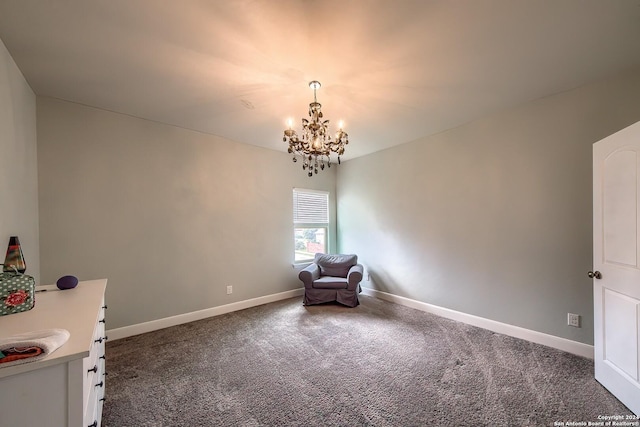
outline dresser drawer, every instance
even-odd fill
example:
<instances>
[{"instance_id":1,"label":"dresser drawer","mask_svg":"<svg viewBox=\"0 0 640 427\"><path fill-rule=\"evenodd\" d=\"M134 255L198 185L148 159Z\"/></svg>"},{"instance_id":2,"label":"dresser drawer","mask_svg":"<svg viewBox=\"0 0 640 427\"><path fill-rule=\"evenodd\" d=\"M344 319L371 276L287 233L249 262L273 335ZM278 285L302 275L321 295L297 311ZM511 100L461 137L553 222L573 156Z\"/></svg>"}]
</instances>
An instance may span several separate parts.
<instances>
[{"instance_id":1,"label":"dresser drawer","mask_svg":"<svg viewBox=\"0 0 640 427\"><path fill-rule=\"evenodd\" d=\"M105 369L106 365L105 346L106 337L105 332L105 322L106 316L104 303L102 305L92 338L90 354L83 361L84 372L83 387L83 418L85 426L99 426L100 422L102 405L106 383L106 374Z\"/></svg>"},{"instance_id":2,"label":"dresser drawer","mask_svg":"<svg viewBox=\"0 0 640 427\"><path fill-rule=\"evenodd\" d=\"M101 413L105 387L103 372L99 371L98 373L102 378L102 382L98 382L91 387L87 400L87 405L84 411L84 426L99 426L100 424Z\"/></svg>"}]
</instances>

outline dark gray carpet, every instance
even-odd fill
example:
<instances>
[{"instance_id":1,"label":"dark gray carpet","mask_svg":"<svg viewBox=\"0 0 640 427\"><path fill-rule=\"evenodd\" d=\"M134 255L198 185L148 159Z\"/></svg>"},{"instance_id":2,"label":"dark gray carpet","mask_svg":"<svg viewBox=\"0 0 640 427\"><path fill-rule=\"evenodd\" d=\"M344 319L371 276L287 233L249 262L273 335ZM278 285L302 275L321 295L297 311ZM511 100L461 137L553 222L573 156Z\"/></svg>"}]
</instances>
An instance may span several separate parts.
<instances>
[{"instance_id":1,"label":"dark gray carpet","mask_svg":"<svg viewBox=\"0 0 640 427\"><path fill-rule=\"evenodd\" d=\"M302 306L301 298L290 299L141 335L107 343L107 397L103 414L103 425L110 427L173 426L550 426L557 422L593 422L603 415L632 414L593 379L593 361L362 295L361 306L352 309L337 305Z\"/></svg>"}]
</instances>

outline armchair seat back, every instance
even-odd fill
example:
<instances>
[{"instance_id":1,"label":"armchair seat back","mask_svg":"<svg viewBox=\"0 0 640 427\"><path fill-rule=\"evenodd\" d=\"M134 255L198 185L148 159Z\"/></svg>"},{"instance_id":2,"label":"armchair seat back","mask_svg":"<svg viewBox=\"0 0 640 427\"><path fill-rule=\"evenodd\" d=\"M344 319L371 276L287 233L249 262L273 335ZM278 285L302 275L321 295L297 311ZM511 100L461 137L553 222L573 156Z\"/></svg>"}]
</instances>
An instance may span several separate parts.
<instances>
[{"instance_id":1,"label":"armchair seat back","mask_svg":"<svg viewBox=\"0 0 640 427\"><path fill-rule=\"evenodd\" d=\"M357 264L357 255L327 254L315 254L314 263L318 265L320 269L320 276L329 276L346 278L351 267Z\"/></svg>"}]
</instances>

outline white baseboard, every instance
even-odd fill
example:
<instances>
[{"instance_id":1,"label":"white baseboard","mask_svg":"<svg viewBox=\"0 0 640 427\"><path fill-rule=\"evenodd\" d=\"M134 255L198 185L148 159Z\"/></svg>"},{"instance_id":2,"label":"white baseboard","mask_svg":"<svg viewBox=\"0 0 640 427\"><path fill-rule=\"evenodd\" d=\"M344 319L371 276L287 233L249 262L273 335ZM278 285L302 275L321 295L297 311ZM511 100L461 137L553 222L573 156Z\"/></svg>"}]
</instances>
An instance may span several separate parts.
<instances>
[{"instance_id":1,"label":"white baseboard","mask_svg":"<svg viewBox=\"0 0 640 427\"><path fill-rule=\"evenodd\" d=\"M305 289L301 288L242 301L192 312L169 317L109 330L107 332L110 341L124 338L165 328L203 319L240 310L294 297L302 296Z\"/></svg>"},{"instance_id":2,"label":"white baseboard","mask_svg":"<svg viewBox=\"0 0 640 427\"><path fill-rule=\"evenodd\" d=\"M362 287L363 294L371 296L387 301L461 322L513 337L522 339L592 359L594 358L594 348L590 345L543 333L508 324L503 323L426 303L368 288Z\"/></svg>"},{"instance_id":3,"label":"white baseboard","mask_svg":"<svg viewBox=\"0 0 640 427\"><path fill-rule=\"evenodd\" d=\"M506 335L540 344L592 359L594 358L594 348L590 345L547 334L453 310L368 288L362 287L363 294L401 305L489 330ZM112 329L107 331L110 340L115 340L178 325L273 302L303 295L304 288L293 290L251 299L151 321L124 327Z\"/></svg>"}]
</instances>

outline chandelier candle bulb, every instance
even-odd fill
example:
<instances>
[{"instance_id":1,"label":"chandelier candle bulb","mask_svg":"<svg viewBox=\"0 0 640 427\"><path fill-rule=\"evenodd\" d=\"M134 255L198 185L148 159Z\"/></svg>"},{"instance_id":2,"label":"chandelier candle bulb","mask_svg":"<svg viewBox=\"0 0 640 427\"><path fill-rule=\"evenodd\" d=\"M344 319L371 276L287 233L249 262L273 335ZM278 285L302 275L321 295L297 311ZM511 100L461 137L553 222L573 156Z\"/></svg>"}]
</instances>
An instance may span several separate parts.
<instances>
[{"instance_id":1,"label":"chandelier candle bulb","mask_svg":"<svg viewBox=\"0 0 640 427\"><path fill-rule=\"evenodd\" d=\"M343 131L344 121L339 121L339 129L333 140L329 128L329 120L323 120L323 114L321 110L321 104L317 102L316 92L321 86L320 82L313 81L308 84L314 90L314 100L309 105L309 116L311 120L302 119L302 135L301 139L292 128L292 119L288 121L289 128L284 131L283 142L288 142L288 153L293 154L293 161L297 163L297 158L301 157L303 170L307 171L310 178L320 170L324 170L325 166L331 167L331 153L336 153L338 164L340 164L340 156L344 154L345 145L348 144L348 134Z\"/></svg>"}]
</instances>

